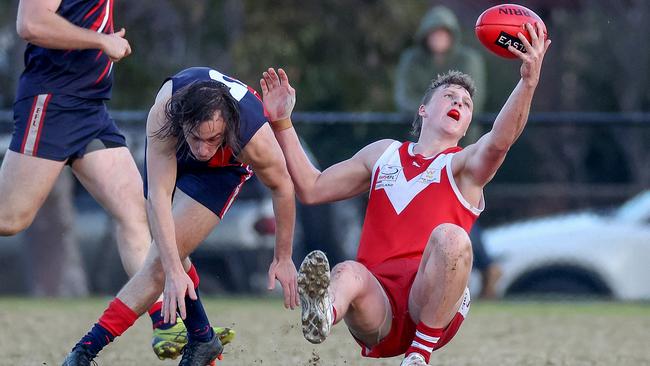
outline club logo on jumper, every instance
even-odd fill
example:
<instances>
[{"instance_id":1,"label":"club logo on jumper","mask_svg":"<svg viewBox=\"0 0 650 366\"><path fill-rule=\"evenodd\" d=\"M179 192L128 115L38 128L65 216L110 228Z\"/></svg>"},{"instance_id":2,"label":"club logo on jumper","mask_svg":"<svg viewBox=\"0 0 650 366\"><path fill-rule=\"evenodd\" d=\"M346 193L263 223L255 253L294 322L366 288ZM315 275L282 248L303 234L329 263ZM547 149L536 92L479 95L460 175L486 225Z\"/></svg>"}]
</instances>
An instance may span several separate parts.
<instances>
[{"instance_id":1,"label":"club logo on jumper","mask_svg":"<svg viewBox=\"0 0 650 366\"><path fill-rule=\"evenodd\" d=\"M386 187L393 186L397 180L400 173L403 167L400 166L385 164L380 169L376 182L375 189L378 189Z\"/></svg>"},{"instance_id":2,"label":"club logo on jumper","mask_svg":"<svg viewBox=\"0 0 650 366\"><path fill-rule=\"evenodd\" d=\"M429 184L432 183L440 183L441 178L441 173L442 167L434 166L430 166L429 168L422 173L418 181L421 183Z\"/></svg>"},{"instance_id":3,"label":"club logo on jumper","mask_svg":"<svg viewBox=\"0 0 650 366\"><path fill-rule=\"evenodd\" d=\"M509 46L512 46L523 53L527 52L524 45L519 38L511 36L511 35L502 31L495 41L496 45L505 49Z\"/></svg>"}]
</instances>

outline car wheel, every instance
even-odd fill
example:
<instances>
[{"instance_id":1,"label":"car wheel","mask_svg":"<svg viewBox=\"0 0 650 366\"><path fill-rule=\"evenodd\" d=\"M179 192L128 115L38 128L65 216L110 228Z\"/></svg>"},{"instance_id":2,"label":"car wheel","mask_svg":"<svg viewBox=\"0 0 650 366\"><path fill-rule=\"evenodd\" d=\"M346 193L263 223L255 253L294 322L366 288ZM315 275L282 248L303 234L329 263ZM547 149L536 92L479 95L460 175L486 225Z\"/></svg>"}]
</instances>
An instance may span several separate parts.
<instances>
[{"instance_id":1,"label":"car wheel","mask_svg":"<svg viewBox=\"0 0 650 366\"><path fill-rule=\"evenodd\" d=\"M577 296L581 297L585 296L608 297L612 296L611 290L597 274L591 271L577 267L565 266L550 266L529 272L513 282L511 286L506 290L506 296L521 296L532 295L557 296L566 297Z\"/></svg>"}]
</instances>

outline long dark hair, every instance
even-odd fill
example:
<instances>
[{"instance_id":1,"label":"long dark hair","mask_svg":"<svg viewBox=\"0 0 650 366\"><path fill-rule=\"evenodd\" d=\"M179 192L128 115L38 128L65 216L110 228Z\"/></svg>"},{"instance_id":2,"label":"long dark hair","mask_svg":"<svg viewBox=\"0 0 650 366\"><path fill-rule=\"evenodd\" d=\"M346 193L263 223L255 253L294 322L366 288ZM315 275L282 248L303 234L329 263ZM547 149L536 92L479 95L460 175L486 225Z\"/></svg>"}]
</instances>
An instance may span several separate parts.
<instances>
[{"instance_id":1,"label":"long dark hair","mask_svg":"<svg viewBox=\"0 0 650 366\"><path fill-rule=\"evenodd\" d=\"M185 134L195 131L201 123L213 118L215 112L219 111L225 124L224 137L221 147L229 146L236 155L240 149L239 136L240 115L237 101L231 95L227 86L220 82L213 80L202 80L191 83L174 93L165 106L165 124L153 135L161 140L172 137L177 139L177 150L181 151L185 145Z\"/></svg>"}]
</instances>

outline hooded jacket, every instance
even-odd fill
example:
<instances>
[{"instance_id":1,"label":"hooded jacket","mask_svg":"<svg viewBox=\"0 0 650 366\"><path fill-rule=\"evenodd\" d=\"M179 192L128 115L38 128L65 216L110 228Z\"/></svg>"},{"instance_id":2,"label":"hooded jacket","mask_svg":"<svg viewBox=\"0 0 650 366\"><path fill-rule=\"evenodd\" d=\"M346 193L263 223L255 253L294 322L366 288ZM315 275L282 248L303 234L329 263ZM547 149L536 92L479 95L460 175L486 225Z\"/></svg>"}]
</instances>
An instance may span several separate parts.
<instances>
[{"instance_id":1,"label":"hooded jacket","mask_svg":"<svg viewBox=\"0 0 650 366\"><path fill-rule=\"evenodd\" d=\"M415 45L405 50L400 57L396 75L394 100L399 111L415 113L421 102L422 98L432 79L451 70L458 70L471 76L476 86L476 92L473 98L474 114L482 112L485 96L485 64L481 55L475 50L461 44L461 33L458 19L450 9L440 6L436 6L428 11L423 18L415 36ZM442 56L431 53L426 43L428 35L433 31L440 28L447 28L451 33L453 38L450 50Z\"/></svg>"}]
</instances>

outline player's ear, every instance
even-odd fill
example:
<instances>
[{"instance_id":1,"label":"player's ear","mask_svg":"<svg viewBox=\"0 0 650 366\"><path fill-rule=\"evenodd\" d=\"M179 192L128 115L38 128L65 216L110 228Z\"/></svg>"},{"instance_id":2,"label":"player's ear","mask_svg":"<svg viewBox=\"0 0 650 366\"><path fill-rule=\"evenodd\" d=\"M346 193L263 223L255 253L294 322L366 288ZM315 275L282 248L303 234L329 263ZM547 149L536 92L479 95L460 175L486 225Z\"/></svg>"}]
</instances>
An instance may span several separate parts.
<instances>
[{"instance_id":1,"label":"player's ear","mask_svg":"<svg viewBox=\"0 0 650 366\"><path fill-rule=\"evenodd\" d=\"M420 107L418 109L418 115L422 117L426 117L427 115L426 110L424 105L420 105Z\"/></svg>"}]
</instances>

